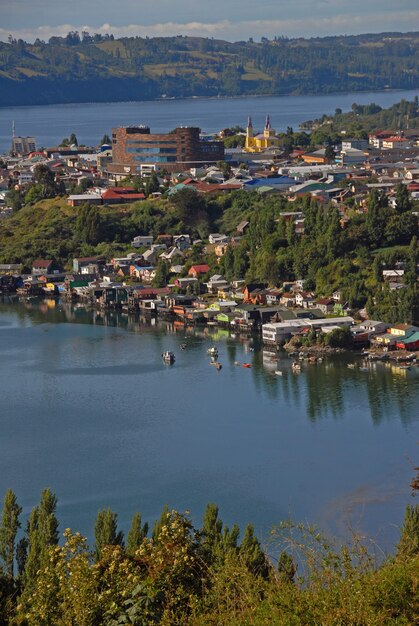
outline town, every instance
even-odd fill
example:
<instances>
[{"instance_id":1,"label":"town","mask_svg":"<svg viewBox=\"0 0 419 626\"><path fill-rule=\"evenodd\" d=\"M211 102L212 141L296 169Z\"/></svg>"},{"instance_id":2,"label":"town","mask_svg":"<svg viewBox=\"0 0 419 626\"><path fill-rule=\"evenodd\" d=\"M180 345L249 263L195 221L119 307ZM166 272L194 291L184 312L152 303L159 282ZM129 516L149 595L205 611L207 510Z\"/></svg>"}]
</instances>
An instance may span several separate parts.
<instances>
[{"instance_id":1,"label":"town","mask_svg":"<svg viewBox=\"0 0 419 626\"><path fill-rule=\"evenodd\" d=\"M61 206L75 212L86 243L100 244L100 236L90 234L103 211L114 210L120 218L133 207L148 206L149 220L139 220L137 233L127 242L124 231L114 249L125 254L73 256L71 262L60 257L24 258L8 257L4 247L0 249L0 291L6 294L16 293L25 299L44 295L105 310L120 310L146 318L171 320L180 325L203 324L218 326L242 333L259 332L265 345L277 347L287 344L319 350L335 348L373 348L377 353L397 350L408 359L419 347L417 284L418 267L419 129L359 131L351 138L342 130L340 143L303 147L310 139L309 133L275 133L268 114L261 132L255 131L250 116L246 128L223 129L217 136L204 136L197 127L179 127L167 134L152 134L148 126L112 128L112 137L105 136L99 148L80 147L74 134L57 146L37 150L35 138L13 136L11 153L2 158L0 173L1 226L26 209L59 196ZM354 242L351 264L342 278L319 283L320 263L314 262L319 271L314 276L309 260L300 257L317 253L301 246L310 238L314 248L327 243L329 265L342 256L341 249L355 236L371 238L376 251L360 282L358 251ZM173 204L182 219L160 220L165 230L157 230L158 220L153 220L153 206L167 214ZM214 202L222 219L212 223L204 214L214 210ZM375 275L375 286L366 291L371 270ZM210 227L223 223L226 231L211 232ZM268 241L274 229L276 241ZM115 244L114 233L107 239Z\"/></svg>"}]
</instances>

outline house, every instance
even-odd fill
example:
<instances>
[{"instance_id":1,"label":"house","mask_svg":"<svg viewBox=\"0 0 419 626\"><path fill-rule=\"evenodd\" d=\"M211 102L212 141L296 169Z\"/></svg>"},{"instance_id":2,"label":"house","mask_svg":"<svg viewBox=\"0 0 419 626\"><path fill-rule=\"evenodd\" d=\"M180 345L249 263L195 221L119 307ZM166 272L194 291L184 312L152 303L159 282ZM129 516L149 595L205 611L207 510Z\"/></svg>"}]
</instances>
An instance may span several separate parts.
<instances>
[{"instance_id":1,"label":"house","mask_svg":"<svg viewBox=\"0 0 419 626\"><path fill-rule=\"evenodd\" d=\"M228 248L229 243L226 243L222 244L218 244L214 246L214 251L215 255L219 258L223 257L226 253Z\"/></svg>"},{"instance_id":2,"label":"house","mask_svg":"<svg viewBox=\"0 0 419 626\"><path fill-rule=\"evenodd\" d=\"M230 288L230 283L221 275L216 274L211 276L208 282L207 281L207 286L208 292L213 293L218 293L219 290L224 290Z\"/></svg>"},{"instance_id":3,"label":"house","mask_svg":"<svg viewBox=\"0 0 419 626\"><path fill-rule=\"evenodd\" d=\"M190 235L186 234L182 234L173 237L173 245L181 251L183 251L191 247L191 240Z\"/></svg>"},{"instance_id":4,"label":"house","mask_svg":"<svg viewBox=\"0 0 419 626\"><path fill-rule=\"evenodd\" d=\"M414 351L419 350L419 331L417 331L407 337L396 342L396 348L398 349Z\"/></svg>"},{"instance_id":5,"label":"house","mask_svg":"<svg viewBox=\"0 0 419 626\"><path fill-rule=\"evenodd\" d=\"M395 135L382 140L382 149L405 149L410 147L410 142L404 137Z\"/></svg>"},{"instance_id":6,"label":"house","mask_svg":"<svg viewBox=\"0 0 419 626\"><path fill-rule=\"evenodd\" d=\"M249 225L249 221L242 221L237 225L236 229L239 234L243 235L244 233L247 229Z\"/></svg>"},{"instance_id":7,"label":"house","mask_svg":"<svg viewBox=\"0 0 419 626\"><path fill-rule=\"evenodd\" d=\"M209 235L208 239L210 244L218 244L227 243L229 240L227 236L228 235L217 233L213 233Z\"/></svg>"},{"instance_id":8,"label":"house","mask_svg":"<svg viewBox=\"0 0 419 626\"><path fill-rule=\"evenodd\" d=\"M380 334L386 332L390 325L384 322L372 320L365 320L357 327L362 331L373 334Z\"/></svg>"},{"instance_id":9,"label":"house","mask_svg":"<svg viewBox=\"0 0 419 626\"><path fill-rule=\"evenodd\" d=\"M183 258L183 254L179 248L178 250L178 248L174 246L163 252L159 255L159 258L172 262L176 257Z\"/></svg>"},{"instance_id":10,"label":"house","mask_svg":"<svg viewBox=\"0 0 419 626\"><path fill-rule=\"evenodd\" d=\"M295 295L295 305L302 308L308 308L313 304L314 300L314 294L311 292L297 292Z\"/></svg>"},{"instance_id":11,"label":"house","mask_svg":"<svg viewBox=\"0 0 419 626\"><path fill-rule=\"evenodd\" d=\"M335 306L335 301L331 298L321 298L316 301L316 306L321 310L323 314L325 314L333 312L334 304Z\"/></svg>"},{"instance_id":12,"label":"house","mask_svg":"<svg viewBox=\"0 0 419 626\"><path fill-rule=\"evenodd\" d=\"M67 201L68 205L74 207L79 206L84 204L95 205L102 205L102 198L100 195L92 193L86 193L84 194L73 194L68 197Z\"/></svg>"},{"instance_id":13,"label":"house","mask_svg":"<svg viewBox=\"0 0 419 626\"><path fill-rule=\"evenodd\" d=\"M279 289L270 289L266 291L266 302L268 306L279 304L281 296L282 296L282 291Z\"/></svg>"},{"instance_id":14,"label":"house","mask_svg":"<svg viewBox=\"0 0 419 626\"><path fill-rule=\"evenodd\" d=\"M408 337L415 332L419 330L417 327L407 324L398 324L389 328L386 332L395 337L407 338Z\"/></svg>"},{"instance_id":15,"label":"house","mask_svg":"<svg viewBox=\"0 0 419 626\"><path fill-rule=\"evenodd\" d=\"M100 273L103 269L105 265L105 259L98 257L81 257L79 258L73 258L73 269L75 273L80 274L95 274Z\"/></svg>"},{"instance_id":16,"label":"house","mask_svg":"<svg viewBox=\"0 0 419 626\"><path fill-rule=\"evenodd\" d=\"M181 289L185 289L188 287L193 287L197 286L199 280L195 277L182 277L184 278L179 278L175 279L174 284Z\"/></svg>"},{"instance_id":17,"label":"house","mask_svg":"<svg viewBox=\"0 0 419 626\"><path fill-rule=\"evenodd\" d=\"M31 274L35 275L44 274L44 273L48 274L52 273L54 265L54 261L52 260L48 260L38 259L34 261L33 261Z\"/></svg>"},{"instance_id":18,"label":"house","mask_svg":"<svg viewBox=\"0 0 419 626\"><path fill-rule=\"evenodd\" d=\"M188 272L188 276L195 278L197 278L201 275L207 274L206 273L210 270L209 265L205 264L202 264L198 265L192 265Z\"/></svg>"},{"instance_id":19,"label":"house","mask_svg":"<svg viewBox=\"0 0 419 626\"><path fill-rule=\"evenodd\" d=\"M145 194L142 192L136 192L134 188L126 187L128 188L111 187L102 192L101 196L104 204L126 204L139 201L145 200Z\"/></svg>"},{"instance_id":20,"label":"house","mask_svg":"<svg viewBox=\"0 0 419 626\"><path fill-rule=\"evenodd\" d=\"M295 294L285 292L287 293L283 293L280 299L280 304L286 307L294 307L295 305Z\"/></svg>"},{"instance_id":21,"label":"house","mask_svg":"<svg viewBox=\"0 0 419 626\"><path fill-rule=\"evenodd\" d=\"M401 283L403 282L404 270L402 269L394 269L390 270L382 270L383 280L387 282Z\"/></svg>"},{"instance_id":22,"label":"house","mask_svg":"<svg viewBox=\"0 0 419 626\"><path fill-rule=\"evenodd\" d=\"M132 246L138 248L144 246L148 246L152 245L153 241L153 236L143 235L139 235L135 237L134 237L131 243Z\"/></svg>"}]
</instances>

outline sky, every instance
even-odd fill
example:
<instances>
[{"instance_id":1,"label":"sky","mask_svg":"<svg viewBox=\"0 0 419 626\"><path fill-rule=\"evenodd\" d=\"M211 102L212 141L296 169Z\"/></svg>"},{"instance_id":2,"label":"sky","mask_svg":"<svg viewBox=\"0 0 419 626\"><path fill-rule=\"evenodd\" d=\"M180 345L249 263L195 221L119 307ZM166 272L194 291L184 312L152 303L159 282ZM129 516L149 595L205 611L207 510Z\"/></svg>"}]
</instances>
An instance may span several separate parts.
<instances>
[{"instance_id":1,"label":"sky","mask_svg":"<svg viewBox=\"0 0 419 626\"><path fill-rule=\"evenodd\" d=\"M419 0L206 0L0 0L0 40L6 41L9 35L32 42L38 37L46 41L53 35L65 35L71 30L86 30L92 33L112 33L115 37L130 36L149 36L194 35L236 41L252 38L257 42L263 36L271 39L275 36L304 37L396 31L405 32L419 30Z\"/></svg>"}]
</instances>

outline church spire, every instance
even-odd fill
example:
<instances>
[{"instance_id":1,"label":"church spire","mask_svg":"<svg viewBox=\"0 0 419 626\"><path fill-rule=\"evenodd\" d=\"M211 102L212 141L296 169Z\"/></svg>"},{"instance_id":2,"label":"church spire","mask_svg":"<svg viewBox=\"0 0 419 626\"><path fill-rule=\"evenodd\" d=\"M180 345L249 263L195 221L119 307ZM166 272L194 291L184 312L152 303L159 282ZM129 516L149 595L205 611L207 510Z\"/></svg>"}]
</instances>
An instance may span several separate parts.
<instances>
[{"instance_id":1,"label":"church spire","mask_svg":"<svg viewBox=\"0 0 419 626\"><path fill-rule=\"evenodd\" d=\"M250 115L248 117L248 122L247 127L249 128L253 128L252 121L252 119Z\"/></svg>"},{"instance_id":2,"label":"church spire","mask_svg":"<svg viewBox=\"0 0 419 626\"><path fill-rule=\"evenodd\" d=\"M266 130L270 130L271 129L270 118L268 113L266 116L265 128Z\"/></svg>"}]
</instances>

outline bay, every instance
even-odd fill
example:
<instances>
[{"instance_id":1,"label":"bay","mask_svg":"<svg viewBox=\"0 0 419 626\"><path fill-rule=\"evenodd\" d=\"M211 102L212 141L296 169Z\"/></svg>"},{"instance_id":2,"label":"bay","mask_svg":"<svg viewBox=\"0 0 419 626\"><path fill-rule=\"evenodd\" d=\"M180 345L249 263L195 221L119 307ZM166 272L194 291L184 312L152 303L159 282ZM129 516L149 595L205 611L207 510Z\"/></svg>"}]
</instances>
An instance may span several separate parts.
<instances>
[{"instance_id":1,"label":"bay","mask_svg":"<svg viewBox=\"0 0 419 626\"><path fill-rule=\"evenodd\" d=\"M11 147L12 122L15 122L16 134L22 136L34 136L38 147L54 146L74 132L80 144L97 145L105 133L110 134L112 127L140 124L150 125L152 132L168 132L175 127L184 125L200 127L204 132L213 133L226 127L238 125L246 126L248 115L252 116L255 129L264 127L266 113L270 114L271 124L279 133L291 125L295 130L301 122L334 112L337 107L349 112L352 103L366 104L373 102L385 108L403 99L411 100L418 94L418 90L405 91L363 92L309 96L299 96L196 99L109 103L90 103L21 107L10 107L0 108L0 153L6 153Z\"/></svg>"},{"instance_id":2,"label":"bay","mask_svg":"<svg viewBox=\"0 0 419 626\"><path fill-rule=\"evenodd\" d=\"M216 502L225 523L253 523L259 536L265 539L270 528L284 519L315 523L333 535L348 537L350 528L362 530L386 552L395 544L406 504L412 501L409 484L413 476L418 436L419 368L403 372L378 363L367 372L347 368L354 355L338 355L318 365L304 365L301 375L291 373L289 358L282 353L278 363L261 347L258 337L235 337L224 331L201 328L174 331L170 325L148 326L121 314L106 315L53 301L20 303L0 302L0 494L12 487L23 506L25 517L37 502L42 489L48 485L58 495L60 527L78 530L92 539L94 522L98 509L109 506L119 514L120 525L126 532L133 514L138 509L146 520L155 520L166 502L170 508L190 511L193 521L199 525L206 502ZM219 372L209 366L208 347L217 344L223 369ZM162 364L161 352L173 349L177 358L173 367ZM250 362L249 370L234 364ZM281 378L273 373L278 367L284 372Z\"/></svg>"}]
</instances>

